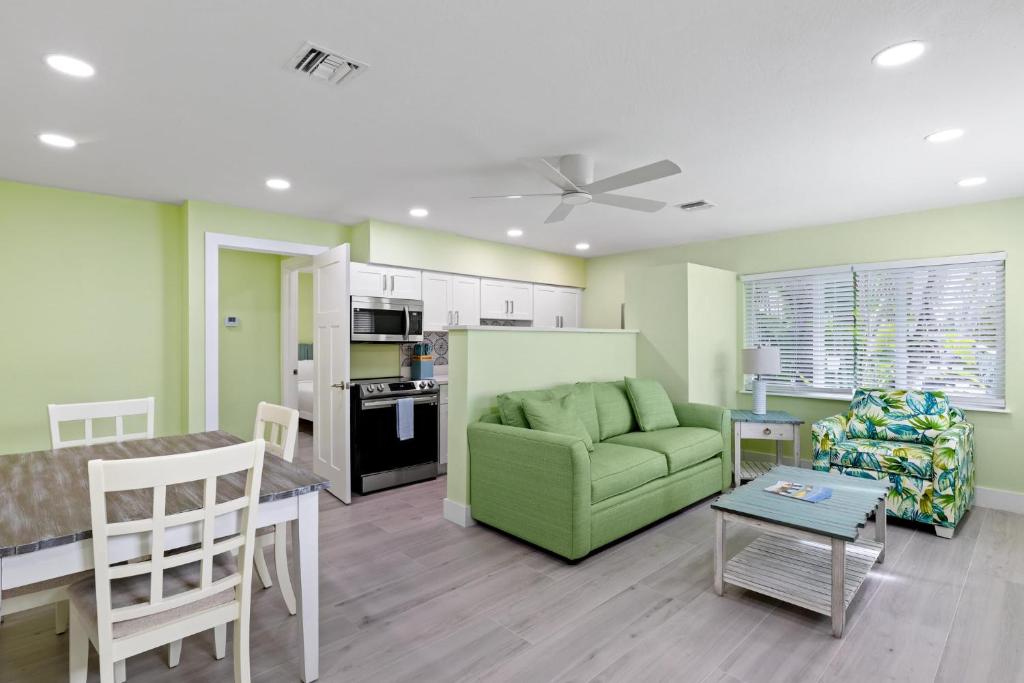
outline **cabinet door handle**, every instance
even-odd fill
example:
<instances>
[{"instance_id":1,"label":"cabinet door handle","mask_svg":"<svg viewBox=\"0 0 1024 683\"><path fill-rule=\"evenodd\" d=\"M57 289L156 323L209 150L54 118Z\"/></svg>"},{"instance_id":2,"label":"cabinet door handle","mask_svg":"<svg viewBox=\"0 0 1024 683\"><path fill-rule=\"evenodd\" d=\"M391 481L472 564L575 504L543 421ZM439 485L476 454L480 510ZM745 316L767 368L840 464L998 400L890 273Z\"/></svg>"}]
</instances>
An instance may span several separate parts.
<instances>
[{"instance_id":1,"label":"cabinet door handle","mask_svg":"<svg viewBox=\"0 0 1024 683\"><path fill-rule=\"evenodd\" d=\"M509 303L511 303L511 312L514 316L515 313L514 308L514 300L513 300Z\"/></svg>"},{"instance_id":2,"label":"cabinet door handle","mask_svg":"<svg viewBox=\"0 0 1024 683\"><path fill-rule=\"evenodd\" d=\"M395 288L395 277L393 274L391 277L391 293L394 294Z\"/></svg>"},{"instance_id":3,"label":"cabinet door handle","mask_svg":"<svg viewBox=\"0 0 1024 683\"><path fill-rule=\"evenodd\" d=\"M387 291L387 275L382 273L382 290L385 294Z\"/></svg>"},{"instance_id":4,"label":"cabinet door handle","mask_svg":"<svg viewBox=\"0 0 1024 683\"><path fill-rule=\"evenodd\" d=\"M460 321L460 312L458 311L455 312L456 320L456 325L459 325Z\"/></svg>"}]
</instances>

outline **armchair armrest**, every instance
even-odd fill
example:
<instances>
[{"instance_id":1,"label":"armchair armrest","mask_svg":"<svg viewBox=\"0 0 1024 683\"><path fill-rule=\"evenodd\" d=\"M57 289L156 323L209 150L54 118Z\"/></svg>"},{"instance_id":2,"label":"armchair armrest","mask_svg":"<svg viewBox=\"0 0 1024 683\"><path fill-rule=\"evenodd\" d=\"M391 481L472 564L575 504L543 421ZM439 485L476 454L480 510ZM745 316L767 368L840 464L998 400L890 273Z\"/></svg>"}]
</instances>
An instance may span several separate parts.
<instances>
[{"instance_id":1,"label":"armchair armrest","mask_svg":"<svg viewBox=\"0 0 1024 683\"><path fill-rule=\"evenodd\" d=\"M933 515L937 523L943 526L955 526L964 513L973 503L975 487L974 444L974 424L960 420L938 435L934 440L932 456L933 474Z\"/></svg>"},{"instance_id":2,"label":"armchair armrest","mask_svg":"<svg viewBox=\"0 0 1024 683\"><path fill-rule=\"evenodd\" d=\"M590 521L591 487L590 458L582 439L578 437L490 423L477 422L468 426L471 511L474 518L571 559L582 557L590 551Z\"/></svg>"},{"instance_id":3,"label":"armchair armrest","mask_svg":"<svg viewBox=\"0 0 1024 683\"><path fill-rule=\"evenodd\" d=\"M706 404L696 403L674 403L673 407L681 426L696 427L701 427L718 431L722 434L723 444L723 472L722 491L728 490L732 482L733 472L732 437L731 412L728 408Z\"/></svg>"},{"instance_id":4,"label":"armchair armrest","mask_svg":"<svg viewBox=\"0 0 1024 683\"><path fill-rule=\"evenodd\" d=\"M835 444L846 439L847 415L839 414L814 422L811 429L812 442L814 459L813 466L815 470L826 471L830 469L831 458Z\"/></svg>"}]
</instances>

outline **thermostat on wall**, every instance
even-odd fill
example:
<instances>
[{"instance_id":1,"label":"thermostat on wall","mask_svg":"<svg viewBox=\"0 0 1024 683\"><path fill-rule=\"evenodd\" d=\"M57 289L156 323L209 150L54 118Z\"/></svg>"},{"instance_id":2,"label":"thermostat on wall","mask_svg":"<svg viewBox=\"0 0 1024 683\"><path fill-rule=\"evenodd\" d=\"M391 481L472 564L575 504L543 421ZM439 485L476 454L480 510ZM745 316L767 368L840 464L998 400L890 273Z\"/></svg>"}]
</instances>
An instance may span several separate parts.
<instances>
[{"instance_id":1,"label":"thermostat on wall","mask_svg":"<svg viewBox=\"0 0 1024 683\"><path fill-rule=\"evenodd\" d=\"M224 323L225 327L235 327L239 326L240 322L238 316L225 316Z\"/></svg>"}]
</instances>

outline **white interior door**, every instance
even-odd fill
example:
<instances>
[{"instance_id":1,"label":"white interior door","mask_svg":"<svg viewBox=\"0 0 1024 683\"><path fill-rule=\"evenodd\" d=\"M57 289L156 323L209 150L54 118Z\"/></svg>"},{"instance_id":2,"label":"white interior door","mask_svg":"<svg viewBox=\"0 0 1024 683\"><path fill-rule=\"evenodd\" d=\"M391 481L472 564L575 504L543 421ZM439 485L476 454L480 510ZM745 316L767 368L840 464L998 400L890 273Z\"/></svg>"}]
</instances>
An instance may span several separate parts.
<instances>
[{"instance_id":1,"label":"white interior door","mask_svg":"<svg viewBox=\"0 0 1024 683\"><path fill-rule=\"evenodd\" d=\"M351 503L351 482L349 436L350 432L350 365L349 350L350 340L349 245L343 244L313 257L314 275L314 365L315 383L314 420L314 472L331 481L330 493L346 503Z\"/></svg>"}]
</instances>

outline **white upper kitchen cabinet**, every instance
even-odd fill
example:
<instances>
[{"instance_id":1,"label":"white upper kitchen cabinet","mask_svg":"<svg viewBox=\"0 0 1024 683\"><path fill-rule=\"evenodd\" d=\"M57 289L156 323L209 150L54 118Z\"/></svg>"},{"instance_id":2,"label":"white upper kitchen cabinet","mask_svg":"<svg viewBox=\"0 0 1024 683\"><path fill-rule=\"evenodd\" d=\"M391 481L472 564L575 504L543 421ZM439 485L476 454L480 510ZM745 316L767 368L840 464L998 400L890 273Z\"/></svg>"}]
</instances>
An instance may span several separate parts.
<instances>
[{"instance_id":1,"label":"white upper kitchen cabinet","mask_svg":"<svg viewBox=\"0 0 1024 683\"><path fill-rule=\"evenodd\" d=\"M475 277L425 271L422 274L424 310L424 330L441 331L457 325L480 325L480 279Z\"/></svg>"},{"instance_id":2,"label":"white upper kitchen cabinet","mask_svg":"<svg viewBox=\"0 0 1024 683\"><path fill-rule=\"evenodd\" d=\"M530 321L533 317L533 284L529 283L499 280L481 279L481 318L489 319L520 320Z\"/></svg>"},{"instance_id":3,"label":"white upper kitchen cabinet","mask_svg":"<svg viewBox=\"0 0 1024 683\"><path fill-rule=\"evenodd\" d=\"M451 277L451 304L455 325L475 326L480 324L481 316L481 279L474 277L455 275Z\"/></svg>"},{"instance_id":4,"label":"white upper kitchen cabinet","mask_svg":"<svg viewBox=\"0 0 1024 683\"><path fill-rule=\"evenodd\" d=\"M545 285L534 285L534 301L533 324L536 327L576 328L579 324L579 311L580 293L578 289Z\"/></svg>"},{"instance_id":5,"label":"white upper kitchen cabinet","mask_svg":"<svg viewBox=\"0 0 1024 683\"><path fill-rule=\"evenodd\" d=\"M408 269L352 262L350 266L351 295L358 296L389 297L407 299L420 299L422 295L421 270Z\"/></svg>"}]
</instances>

